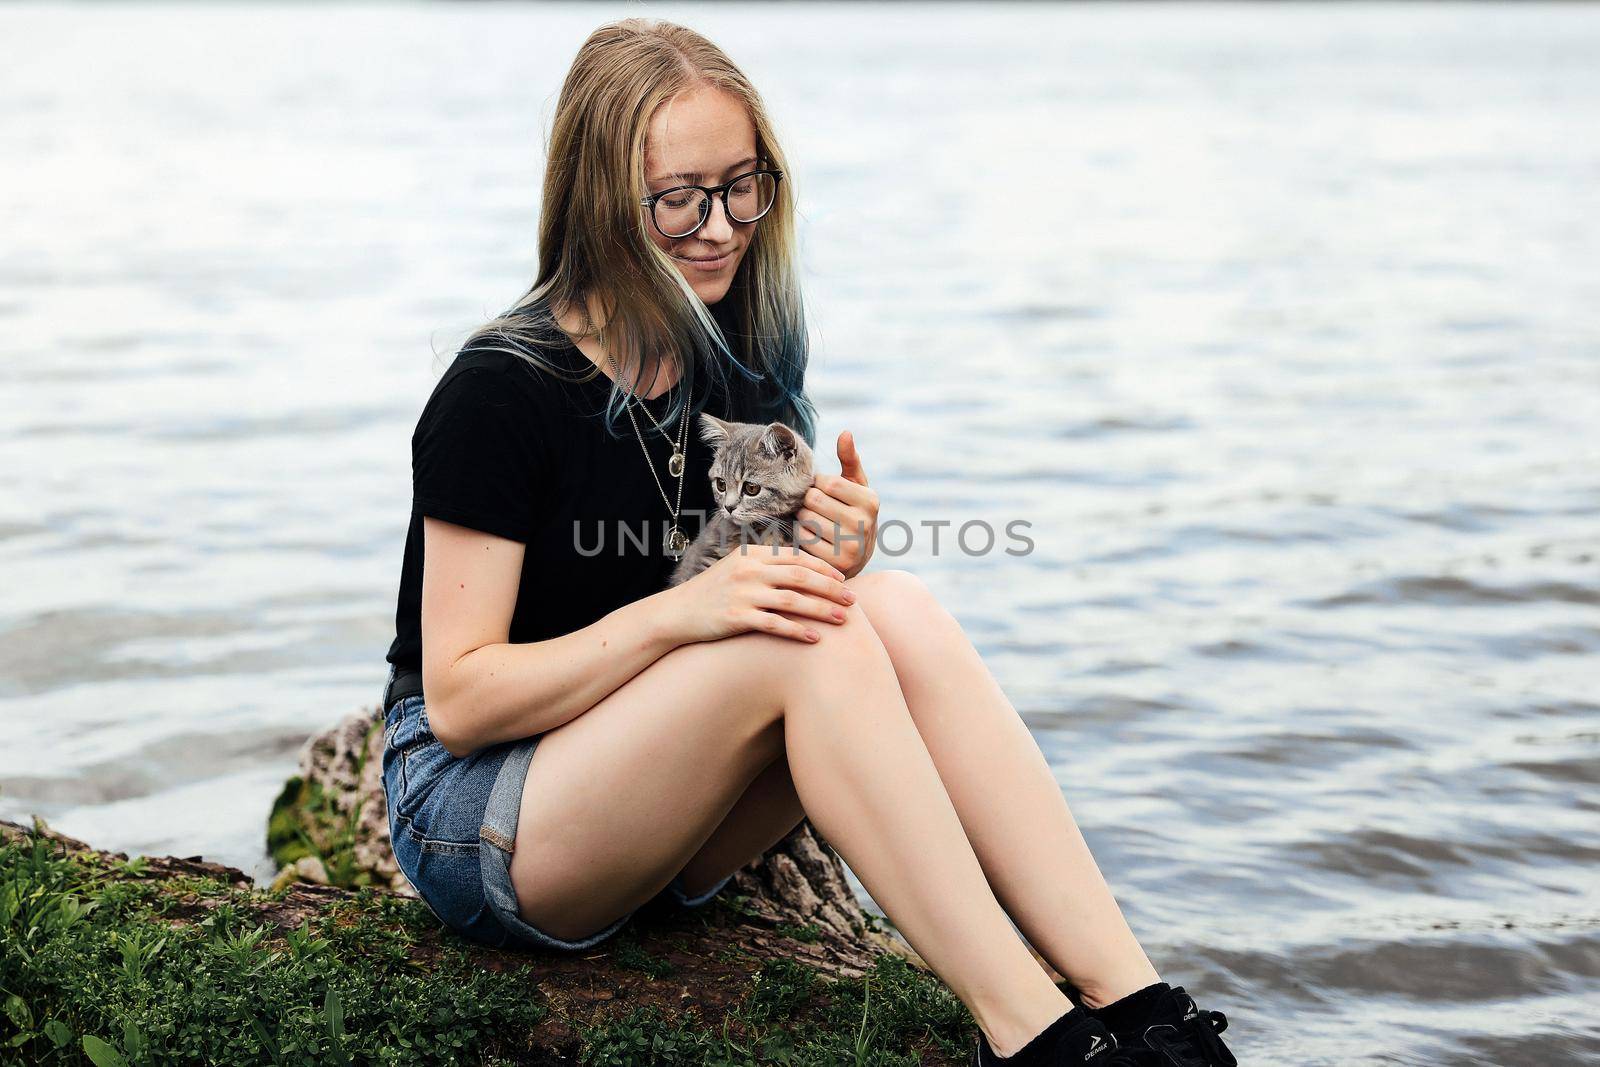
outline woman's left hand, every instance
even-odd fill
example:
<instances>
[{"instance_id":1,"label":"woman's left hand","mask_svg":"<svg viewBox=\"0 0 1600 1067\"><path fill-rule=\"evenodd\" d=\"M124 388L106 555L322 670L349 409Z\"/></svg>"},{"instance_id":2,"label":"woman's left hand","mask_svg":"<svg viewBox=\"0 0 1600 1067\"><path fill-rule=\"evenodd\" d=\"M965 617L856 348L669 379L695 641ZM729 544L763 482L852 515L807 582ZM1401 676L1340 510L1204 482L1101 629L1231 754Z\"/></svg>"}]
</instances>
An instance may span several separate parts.
<instances>
[{"instance_id":1,"label":"woman's left hand","mask_svg":"<svg viewBox=\"0 0 1600 1067\"><path fill-rule=\"evenodd\" d=\"M841 475L816 474L796 517L796 546L837 567L849 578L859 573L870 557L875 546L879 502L877 492L869 487L850 432L844 430L837 440L837 452L841 467Z\"/></svg>"}]
</instances>

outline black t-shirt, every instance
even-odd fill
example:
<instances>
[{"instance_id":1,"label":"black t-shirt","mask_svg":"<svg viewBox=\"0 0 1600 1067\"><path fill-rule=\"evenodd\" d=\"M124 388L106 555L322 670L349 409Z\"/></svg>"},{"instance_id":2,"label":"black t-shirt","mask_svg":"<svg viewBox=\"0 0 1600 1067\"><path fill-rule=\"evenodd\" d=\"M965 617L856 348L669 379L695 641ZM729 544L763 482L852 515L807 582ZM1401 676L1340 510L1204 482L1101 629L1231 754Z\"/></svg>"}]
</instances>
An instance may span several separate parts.
<instances>
[{"instance_id":1,"label":"black t-shirt","mask_svg":"<svg viewBox=\"0 0 1600 1067\"><path fill-rule=\"evenodd\" d=\"M517 356L468 343L440 378L421 414L412 438L413 498L398 595L395 638L385 659L401 668L420 669L424 515L525 543L524 561L508 639L515 644L543 640L582 629L618 607L664 588L676 562L662 551L671 517L624 410L618 412L619 437L610 436L603 419L612 380L603 372L581 383L561 379ZM714 501L708 481L712 446L699 439L698 415L690 423L680 527L691 540L699 532ZM677 481L666 469L673 448L642 410L635 410L638 423L666 496L676 497ZM540 354L577 375L595 366L571 343ZM676 439L677 422L666 424L677 400L673 389L643 403ZM703 410L727 419L726 390L717 388ZM697 392L708 387L701 374L695 384Z\"/></svg>"}]
</instances>

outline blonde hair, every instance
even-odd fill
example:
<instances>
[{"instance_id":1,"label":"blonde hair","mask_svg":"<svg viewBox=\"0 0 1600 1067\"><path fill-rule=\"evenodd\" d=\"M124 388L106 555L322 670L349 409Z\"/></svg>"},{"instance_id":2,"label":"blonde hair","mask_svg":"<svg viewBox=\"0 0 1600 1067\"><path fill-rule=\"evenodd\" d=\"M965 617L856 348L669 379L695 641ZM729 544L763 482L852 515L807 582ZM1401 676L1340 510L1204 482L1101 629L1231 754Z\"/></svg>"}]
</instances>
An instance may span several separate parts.
<instances>
[{"instance_id":1,"label":"blonde hair","mask_svg":"<svg viewBox=\"0 0 1600 1067\"><path fill-rule=\"evenodd\" d=\"M586 295L596 293L606 311L601 329L607 345L622 367L642 367L644 353L677 353L683 367L672 419L685 417L683 397L692 395L698 412L713 383L727 392L732 420L785 422L814 445L815 411L803 390L809 343L797 276L795 211L786 161L760 97L746 76L720 48L692 29L658 19L629 18L598 27L581 46L563 84L550 135L540 224L538 278L510 309L474 331L462 345L502 348L558 375L563 372L543 357L540 350L572 343L552 317L554 308L584 308ZM729 290L713 313L646 231L644 161L648 123L659 109L684 91L707 85L738 97L748 111L756 136L756 155L766 167L785 171L774 206L758 223ZM614 383L606 410L606 426L615 435L624 394Z\"/></svg>"}]
</instances>

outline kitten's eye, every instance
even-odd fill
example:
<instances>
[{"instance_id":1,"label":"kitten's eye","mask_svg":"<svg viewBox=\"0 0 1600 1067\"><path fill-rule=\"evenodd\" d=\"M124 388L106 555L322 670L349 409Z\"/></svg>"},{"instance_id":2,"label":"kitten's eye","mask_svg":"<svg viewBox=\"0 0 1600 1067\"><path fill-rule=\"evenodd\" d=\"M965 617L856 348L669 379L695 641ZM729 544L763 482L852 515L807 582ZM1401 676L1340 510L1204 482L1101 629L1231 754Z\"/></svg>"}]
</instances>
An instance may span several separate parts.
<instances>
[{"instance_id":1,"label":"kitten's eye","mask_svg":"<svg viewBox=\"0 0 1600 1067\"><path fill-rule=\"evenodd\" d=\"M725 492L725 481L720 477L715 477L712 480L715 491L719 494Z\"/></svg>"},{"instance_id":2,"label":"kitten's eye","mask_svg":"<svg viewBox=\"0 0 1600 1067\"><path fill-rule=\"evenodd\" d=\"M743 488L744 495L749 496L759 495L762 490L761 486L754 483L744 483Z\"/></svg>"}]
</instances>

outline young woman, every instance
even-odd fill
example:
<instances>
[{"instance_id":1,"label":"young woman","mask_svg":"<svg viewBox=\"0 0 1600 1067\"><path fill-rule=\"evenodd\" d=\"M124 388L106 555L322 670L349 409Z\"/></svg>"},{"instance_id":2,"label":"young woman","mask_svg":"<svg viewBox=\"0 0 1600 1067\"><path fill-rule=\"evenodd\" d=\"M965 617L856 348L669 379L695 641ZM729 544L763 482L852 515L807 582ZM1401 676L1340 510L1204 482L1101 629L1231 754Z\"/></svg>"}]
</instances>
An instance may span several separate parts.
<instances>
[{"instance_id":1,"label":"young woman","mask_svg":"<svg viewBox=\"0 0 1600 1067\"><path fill-rule=\"evenodd\" d=\"M700 410L743 422L783 421L814 442L814 414L803 392L807 337L794 267L793 181L760 99L739 68L701 35L667 22L631 19L600 28L584 43L563 86L549 146L537 283L513 308L469 337L427 401L412 439L414 488L386 695L384 778L399 865L443 922L482 942L580 949L599 944L656 895L696 907L809 815L906 938L971 1010L979 1026L978 1063L1234 1064L1217 1035L1226 1022L1161 981L1120 913L1033 738L953 618L909 572L866 571L879 505L848 433L836 445L842 475L818 474L800 515L816 536L802 547L731 554L681 586L667 587L677 544L715 504L708 476L711 449L690 430ZM1084 997L1078 1009L1037 964L1009 920Z\"/></svg>"}]
</instances>

